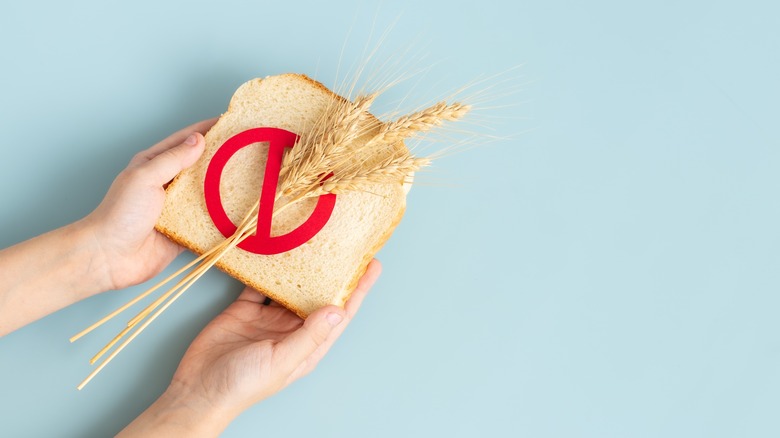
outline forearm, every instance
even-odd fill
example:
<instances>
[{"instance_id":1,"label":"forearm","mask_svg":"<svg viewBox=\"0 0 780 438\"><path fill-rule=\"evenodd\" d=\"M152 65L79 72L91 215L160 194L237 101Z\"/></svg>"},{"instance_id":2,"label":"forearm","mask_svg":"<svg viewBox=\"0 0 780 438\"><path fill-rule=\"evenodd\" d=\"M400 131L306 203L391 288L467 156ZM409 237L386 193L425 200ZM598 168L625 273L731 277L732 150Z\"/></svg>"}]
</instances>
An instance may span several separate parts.
<instances>
[{"instance_id":1,"label":"forearm","mask_svg":"<svg viewBox=\"0 0 780 438\"><path fill-rule=\"evenodd\" d=\"M121 432L117 436L122 438L141 437L152 437L183 436L199 438L204 437L216 437L229 425L236 415L207 403L201 399L184 395L169 389Z\"/></svg>"},{"instance_id":2,"label":"forearm","mask_svg":"<svg viewBox=\"0 0 780 438\"><path fill-rule=\"evenodd\" d=\"M99 258L95 242L88 229L80 223L74 223L18 244L0 251L0 337L31 322L110 287L107 281L105 262Z\"/></svg>"}]
</instances>

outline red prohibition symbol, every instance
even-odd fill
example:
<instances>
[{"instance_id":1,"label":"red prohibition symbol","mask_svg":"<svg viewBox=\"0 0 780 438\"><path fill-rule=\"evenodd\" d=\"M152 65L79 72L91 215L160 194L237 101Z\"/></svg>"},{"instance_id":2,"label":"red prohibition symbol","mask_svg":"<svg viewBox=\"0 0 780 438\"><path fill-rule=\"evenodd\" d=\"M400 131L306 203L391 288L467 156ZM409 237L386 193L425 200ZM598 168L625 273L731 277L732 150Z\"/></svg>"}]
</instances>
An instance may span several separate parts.
<instances>
[{"instance_id":1,"label":"red prohibition symbol","mask_svg":"<svg viewBox=\"0 0 780 438\"><path fill-rule=\"evenodd\" d=\"M260 197L257 230L256 234L249 237L237 246L242 249L257 254L269 255L282 253L293 249L305 243L315 236L327 223L335 206L336 194L321 195L310 217L297 228L286 234L278 236L271 236L272 217L281 164L285 148L292 148L298 138L296 134L279 128L262 127L250 129L237 134L230 138L217 150L206 171L204 189L206 205L213 222L217 228L226 238L232 236L237 229L224 210L219 189L222 174L229 159L239 150L251 144L259 142L269 142L268 155Z\"/></svg>"}]
</instances>

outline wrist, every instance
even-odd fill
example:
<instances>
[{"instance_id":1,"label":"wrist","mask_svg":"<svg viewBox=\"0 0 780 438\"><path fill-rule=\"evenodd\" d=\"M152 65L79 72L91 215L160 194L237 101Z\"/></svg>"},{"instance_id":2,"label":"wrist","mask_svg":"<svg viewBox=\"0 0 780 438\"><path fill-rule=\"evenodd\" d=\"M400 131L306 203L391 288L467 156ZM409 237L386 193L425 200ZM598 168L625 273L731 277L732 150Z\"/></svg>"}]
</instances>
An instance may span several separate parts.
<instances>
[{"instance_id":1,"label":"wrist","mask_svg":"<svg viewBox=\"0 0 780 438\"><path fill-rule=\"evenodd\" d=\"M0 251L0 265L3 271L14 275L0 275L0 336L51 313L97 293L107 289L104 264L89 232L78 222L49 232Z\"/></svg>"},{"instance_id":2,"label":"wrist","mask_svg":"<svg viewBox=\"0 0 780 438\"><path fill-rule=\"evenodd\" d=\"M187 390L172 385L145 411L120 433L119 437L148 436L181 436L204 437L218 436L238 414L211 403L207 399L198 396Z\"/></svg>"},{"instance_id":3,"label":"wrist","mask_svg":"<svg viewBox=\"0 0 780 438\"><path fill-rule=\"evenodd\" d=\"M78 264L72 267L72 273L79 273L73 276L80 282L74 291L77 295L76 299L83 299L104 291L114 289L109 270L109 265L103 253L99 240L96 236L95 227L86 218L59 229L70 242L74 252L70 258L71 262Z\"/></svg>"}]
</instances>

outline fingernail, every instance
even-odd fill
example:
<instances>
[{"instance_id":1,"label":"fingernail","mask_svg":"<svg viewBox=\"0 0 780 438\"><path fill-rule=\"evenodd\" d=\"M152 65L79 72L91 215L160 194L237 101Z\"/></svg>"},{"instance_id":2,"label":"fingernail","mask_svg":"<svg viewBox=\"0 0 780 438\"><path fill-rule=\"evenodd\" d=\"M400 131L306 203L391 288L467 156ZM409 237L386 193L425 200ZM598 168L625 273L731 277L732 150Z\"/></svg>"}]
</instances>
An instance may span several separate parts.
<instances>
[{"instance_id":1,"label":"fingernail","mask_svg":"<svg viewBox=\"0 0 780 438\"><path fill-rule=\"evenodd\" d=\"M194 145L198 143L197 135L193 133L189 136L187 138L184 143L185 144L190 145Z\"/></svg>"},{"instance_id":2,"label":"fingernail","mask_svg":"<svg viewBox=\"0 0 780 438\"><path fill-rule=\"evenodd\" d=\"M338 325L342 322L343 318L340 314L333 312L334 313L329 313L326 317L327 322L333 327L337 326Z\"/></svg>"}]
</instances>

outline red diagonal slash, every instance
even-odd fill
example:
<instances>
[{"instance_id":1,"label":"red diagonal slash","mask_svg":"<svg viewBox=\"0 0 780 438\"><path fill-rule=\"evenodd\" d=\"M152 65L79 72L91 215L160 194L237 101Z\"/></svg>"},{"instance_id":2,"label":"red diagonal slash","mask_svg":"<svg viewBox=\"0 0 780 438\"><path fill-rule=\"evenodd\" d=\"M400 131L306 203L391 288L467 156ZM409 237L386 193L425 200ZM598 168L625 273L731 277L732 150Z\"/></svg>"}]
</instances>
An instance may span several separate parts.
<instances>
[{"instance_id":1,"label":"red diagonal slash","mask_svg":"<svg viewBox=\"0 0 780 438\"><path fill-rule=\"evenodd\" d=\"M336 194L321 195L310 217L301 225L287 234L271 237L271 228L276 192L284 149L293 147L297 139L297 134L278 128L263 127L250 129L237 134L227 140L217 151L211 160L206 173L204 187L206 205L213 222L217 228L226 238L232 236L237 229L225 212L219 190L221 177L228 160L241 148L257 142L269 142L268 155L260 198L257 229L256 234L247 238L237 246L251 253L269 255L283 253L304 244L312 238L325 226L335 208Z\"/></svg>"}]
</instances>

